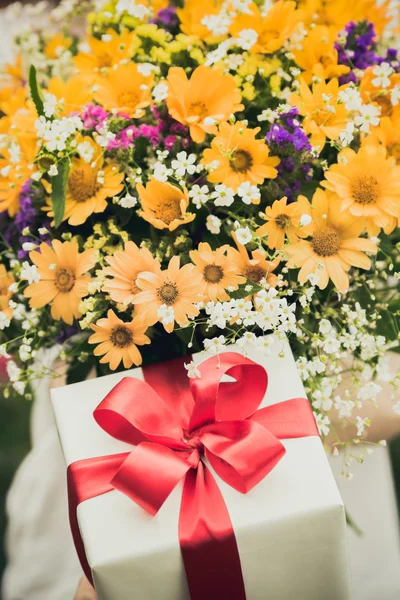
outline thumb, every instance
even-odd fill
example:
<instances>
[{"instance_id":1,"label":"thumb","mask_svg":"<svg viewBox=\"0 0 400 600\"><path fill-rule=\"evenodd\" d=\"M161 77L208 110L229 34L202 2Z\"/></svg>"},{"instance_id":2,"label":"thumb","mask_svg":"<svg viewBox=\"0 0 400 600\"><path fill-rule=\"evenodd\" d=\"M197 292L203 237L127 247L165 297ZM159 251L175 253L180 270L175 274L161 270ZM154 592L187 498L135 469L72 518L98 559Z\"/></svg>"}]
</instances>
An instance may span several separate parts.
<instances>
[{"instance_id":1,"label":"thumb","mask_svg":"<svg viewBox=\"0 0 400 600\"><path fill-rule=\"evenodd\" d=\"M97 596L93 587L89 582L85 576L80 581L75 595L73 600L97 600Z\"/></svg>"}]
</instances>

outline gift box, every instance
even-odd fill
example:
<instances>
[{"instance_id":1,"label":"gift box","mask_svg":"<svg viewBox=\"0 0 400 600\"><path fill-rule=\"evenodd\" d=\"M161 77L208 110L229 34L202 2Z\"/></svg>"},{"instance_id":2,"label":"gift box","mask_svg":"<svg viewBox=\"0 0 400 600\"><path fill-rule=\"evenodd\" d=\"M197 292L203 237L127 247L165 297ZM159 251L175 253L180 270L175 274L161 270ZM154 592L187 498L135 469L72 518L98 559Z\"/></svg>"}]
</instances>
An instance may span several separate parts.
<instances>
[{"instance_id":1,"label":"gift box","mask_svg":"<svg viewBox=\"0 0 400 600\"><path fill-rule=\"evenodd\" d=\"M90 569L99 600L176 600L205 599L290 600L347 600L351 596L344 507L320 439L315 433L315 425L289 345L274 339L269 356L254 348L245 359L234 345L217 357L206 360L203 354L193 356L202 376L188 380L183 359L119 373L52 390L53 407L68 470L72 528L84 568ZM171 422L187 424L180 434ZM104 480L97 486L96 477Z\"/></svg>"}]
</instances>

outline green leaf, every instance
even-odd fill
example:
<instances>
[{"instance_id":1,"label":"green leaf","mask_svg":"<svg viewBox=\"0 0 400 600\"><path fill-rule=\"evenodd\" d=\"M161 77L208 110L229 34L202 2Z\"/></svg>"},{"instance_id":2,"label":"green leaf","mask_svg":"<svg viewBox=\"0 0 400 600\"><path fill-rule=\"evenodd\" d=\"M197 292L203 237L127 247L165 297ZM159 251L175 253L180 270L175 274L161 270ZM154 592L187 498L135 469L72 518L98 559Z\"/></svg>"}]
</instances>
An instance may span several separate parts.
<instances>
[{"instance_id":1,"label":"green leaf","mask_svg":"<svg viewBox=\"0 0 400 600\"><path fill-rule=\"evenodd\" d=\"M229 296L233 299L239 299L256 294L263 289L261 286L254 282L248 280L246 284L243 284L238 287L238 289L232 292L229 292Z\"/></svg>"},{"instance_id":2,"label":"green leaf","mask_svg":"<svg viewBox=\"0 0 400 600\"><path fill-rule=\"evenodd\" d=\"M31 64L29 74L29 85L31 97L35 105L37 112L39 116L44 116L44 101L42 92L38 84L37 79L37 72L35 67Z\"/></svg>"},{"instance_id":3,"label":"green leaf","mask_svg":"<svg viewBox=\"0 0 400 600\"><path fill-rule=\"evenodd\" d=\"M63 159L57 164L58 174L52 178L52 203L55 227L58 228L62 221L65 212L66 190L70 166L68 159Z\"/></svg>"}]
</instances>

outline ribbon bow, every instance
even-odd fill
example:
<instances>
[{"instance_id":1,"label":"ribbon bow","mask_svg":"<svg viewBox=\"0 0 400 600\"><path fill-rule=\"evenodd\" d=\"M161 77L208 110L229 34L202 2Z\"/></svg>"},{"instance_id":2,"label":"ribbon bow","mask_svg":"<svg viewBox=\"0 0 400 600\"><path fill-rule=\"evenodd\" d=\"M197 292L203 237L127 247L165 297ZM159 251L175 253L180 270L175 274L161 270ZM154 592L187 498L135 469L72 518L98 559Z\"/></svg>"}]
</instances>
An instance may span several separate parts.
<instances>
[{"instance_id":1,"label":"ribbon bow","mask_svg":"<svg viewBox=\"0 0 400 600\"><path fill-rule=\"evenodd\" d=\"M79 557L87 577L92 579L77 521L76 511L78 503L115 489L121 491L151 514L156 514L179 481L185 476L179 519L179 540L192 600L228 598L232 600L244 600L246 596L236 539L222 494L204 458L225 482L240 492L246 493L264 478L284 455L285 449L279 439L319 435L308 401L304 398L296 398L257 410L265 395L268 381L267 373L263 367L237 353L225 353L204 361L199 367L201 378L188 379L181 359L143 368L145 381L126 377L117 384L94 411L95 421L111 436L136 446L131 452L82 460L71 464L68 469L68 484L71 527ZM220 381L227 374L233 381Z\"/></svg>"}]
</instances>

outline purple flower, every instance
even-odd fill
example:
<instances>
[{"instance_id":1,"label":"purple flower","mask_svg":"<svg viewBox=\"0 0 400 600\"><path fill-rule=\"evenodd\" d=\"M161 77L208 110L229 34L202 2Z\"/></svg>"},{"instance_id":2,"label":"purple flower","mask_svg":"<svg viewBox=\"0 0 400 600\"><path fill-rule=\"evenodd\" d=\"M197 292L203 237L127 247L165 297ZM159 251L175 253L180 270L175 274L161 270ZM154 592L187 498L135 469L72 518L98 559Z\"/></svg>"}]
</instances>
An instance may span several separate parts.
<instances>
[{"instance_id":1,"label":"purple flower","mask_svg":"<svg viewBox=\"0 0 400 600\"><path fill-rule=\"evenodd\" d=\"M179 25L179 20L176 13L176 8L172 6L168 7L160 10L157 14L155 18L151 19L150 23L154 23L163 28L167 30L167 31L175 29Z\"/></svg>"}]
</instances>

